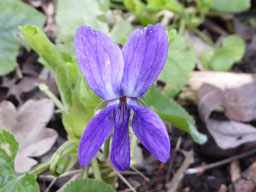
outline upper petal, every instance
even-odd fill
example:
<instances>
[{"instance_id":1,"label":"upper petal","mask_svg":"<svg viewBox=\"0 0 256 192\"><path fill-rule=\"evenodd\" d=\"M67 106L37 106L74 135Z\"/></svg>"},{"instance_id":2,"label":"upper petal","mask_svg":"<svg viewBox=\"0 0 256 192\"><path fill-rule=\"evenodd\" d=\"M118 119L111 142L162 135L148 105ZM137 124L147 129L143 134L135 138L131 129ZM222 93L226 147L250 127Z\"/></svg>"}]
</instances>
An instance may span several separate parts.
<instances>
[{"instance_id":1,"label":"upper petal","mask_svg":"<svg viewBox=\"0 0 256 192\"><path fill-rule=\"evenodd\" d=\"M103 144L110 135L114 126L113 115L112 113L116 105L111 105L113 106L109 106L104 109L91 120L87 126L81 138L79 148L79 161L82 166L87 166L90 162L100 149Z\"/></svg>"},{"instance_id":2,"label":"upper petal","mask_svg":"<svg viewBox=\"0 0 256 192\"><path fill-rule=\"evenodd\" d=\"M168 51L168 38L166 33L164 29L161 24L154 25L156 26L151 25L141 30L137 29L130 35L122 50L123 55L125 64L124 68L124 72L122 82L122 89L124 96L133 97L141 97L152 85L156 80L164 65L167 57Z\"/></svg>"},{"instance_id":3,"label":"upper petal","mask_svg":"<svg viewBox=\"0 0 256 192\"><path fill-rule=\"evenodd\" d=\"M124 171L130 168L130 150L129 131L129 127L128 127L130 116L130 110L127 105L120 104L115 110L114 113L115 127L112 145L110 158L113 165L118 171Z\"/></svg>"},{"instance_id":4,"label":"upper petal","mask_svg":"<svg viewBox=\"0 0 256 192\"><path fill-rule=\"evenodd\" d=\"M75 43L75 50L79 66L87 82L90 87L97 95L105 100L109 100L120 97L120 87L123 73L124 63L122 53L120 48L106 35L101 32L97 31L85 26L82 26L77 29L74 39Z\"/></svg>"},{"instance_id":5,"label":"upper petal","mask_svg":"<svg viewBox=\"0 0 256 192\"><path fill-rule=\"evenodd\" d=\"M164 124L160 118L156 113L149 109L141 106L131 105L130 107L135 111L132 123L132 127L135 134L140 141L151 153L154 156L159 160L164 163L169 159L170 155L170 142L168 134L166 128Z\"/></svg>"}]
</instances>

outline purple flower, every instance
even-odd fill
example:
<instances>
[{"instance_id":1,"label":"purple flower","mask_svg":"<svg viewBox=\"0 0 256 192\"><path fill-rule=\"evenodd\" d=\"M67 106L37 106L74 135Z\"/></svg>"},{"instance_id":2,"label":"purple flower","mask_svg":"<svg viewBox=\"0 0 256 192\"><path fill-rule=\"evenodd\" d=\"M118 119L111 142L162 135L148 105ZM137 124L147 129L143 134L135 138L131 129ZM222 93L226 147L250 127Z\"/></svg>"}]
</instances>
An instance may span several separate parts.
<instances>
[{"instance_id":1,"label":"purple flower","mask_svg":"<svg viewBox=\"0 0 256 192\"><path fill-rule=\"evenodd\" d=\"M130 168L130 151L129 130L128 126L130 117L130 110L134 111L132 123L132 128L135 134L142 144L158 159L162 162L166 162L169 158L170 154L170 144L169 137L164 124L158 115L151 110L138 104L138 100L152 85L156 80L164 65L168 54L168 39L165 31L160 23L154 26L150 25L142 30L138 29L134 30L123 47L122 49L116 44L106 35L100 32L84 26L78 27L75 37L75 50L79 66L89 86L96 94L107 102L107 107L100 112L90 121L81 138L79 149L79 161L82 166L86 166L92 159L100 149L103 144L111 134L114 129L110 158L113 165L118 171L124 171Z\"/></svg>"}]
</instances>

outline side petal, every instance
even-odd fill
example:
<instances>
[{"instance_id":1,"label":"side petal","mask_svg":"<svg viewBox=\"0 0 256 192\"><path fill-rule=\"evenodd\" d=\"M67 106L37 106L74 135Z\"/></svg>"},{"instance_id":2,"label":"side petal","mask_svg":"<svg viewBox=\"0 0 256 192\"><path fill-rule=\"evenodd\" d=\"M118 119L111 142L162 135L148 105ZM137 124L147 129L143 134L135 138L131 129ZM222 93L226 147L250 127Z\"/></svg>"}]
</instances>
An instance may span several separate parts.
<instances>
[{"instance_id":1,"label":"side petal","mask_svg":"<svg viewBox=\"0 0 256 192\"><path fill-rule=\"evenodd\" d=\"M122 89L124 96L133 97L141 97L152 85L156 80L164 65L168 54L168 38L166 33L164 29L161 24L154 25L156 26L151 25L141 30L138 29L132 32L127 41L122 49L125 64L124 68L124 72L122 82Z\"/></svg>"},{"instance_id":2,"label":"side petal","mask_svg":"<svg viewBox=\"0 0 256 192\"><path fill-rule=\"evenodd\" d=\"M111 150L111 154L110 156L111 162L116 169L121 172L125 171L125 170L129 169L130 165L130 150L129 131L129 127L128 127L130 116L130 110L127 105L120 105L114 110L115 127Z\"/></svg>"},{"instance_id":3,"label":"side petal","mask_svg":"<svg viewBox=\"0 0 256 192\"><path fill-rule=\"evenodd\" d=\"M87 166L100 149L103 144L110 135L114 127L113 115L111 114L116 106L117 105L114 105L107 107L104 109L91 120L87 126L81 138L79 148L79 155L78 153L80 163L83 167Z\"/></svg>"},{"instance_id":4,"label":"side petal","mask_svg":"<svg viewBox=\"0 0 256 192\"><path fill-rule=\"evenodd\" d=\"M97 95L105 100L109 100L114 99L120 96L120 89L123 72L124 64L122 53L120 48L106 35L101 32L97 31L85 26L82 26L77 29L74 39L75 45L75 50L79 66L87 82L90 87Z\"/></svg>"},{"instance_id":5,"label":"side petal","mask_svg":"<svg viewBox=\"0 0 256 192\"><path fill-rule=\"evenodd\" d=\"M132 105L133 106L130 106L134 111L135 112L133 117L132 126L134 132L137 137L140 141L151 153L154 156L159 160L164 163L169 159L170 155L170 142L168 134L165 125L157 114L151 110L145 107Z\"/></svg>"}]
</instances>

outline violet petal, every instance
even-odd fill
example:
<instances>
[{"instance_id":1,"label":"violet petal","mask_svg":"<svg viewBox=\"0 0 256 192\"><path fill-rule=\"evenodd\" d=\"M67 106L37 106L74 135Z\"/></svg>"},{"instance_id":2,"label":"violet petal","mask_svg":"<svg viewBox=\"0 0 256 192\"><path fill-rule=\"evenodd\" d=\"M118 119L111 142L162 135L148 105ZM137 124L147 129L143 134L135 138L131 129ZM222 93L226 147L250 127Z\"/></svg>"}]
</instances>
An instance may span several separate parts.
<instances>
[{"instance_id":1,"label":"violet petal","mask_svg":"<svg viewBox=\"0 0 256 192\"><path fill-rule=\"evenodd\" d=\"M97 95L105 100L111 100L120 97L120 89L123 72L124 64L122 53L120 48L106 35L101 32L97 31L85 26L82 26L77 29L74 39L75 45L75 50L79 66L87 82L90 87Z\"/></svg>"},{"instance_id":2,"label":"violet petal","mask_svg":"<svg viewBox=\"0 0 256 192\"><path fill-rule=\"evenodd\" d=\"M110 156L111 162L116 169L121 172L126 170L129 169L130 165L130 148L129 133L129 129L128 125L129 125L130 114L130 110L127 105L119 105L115 110L114 112L115 126L114 134L112 143L111 154Z\"/></svg>"},{"instance_id":3,"label":"violet petal","mask_svg":"<svg viewBox=\"0 0 256 192\"><path fill-rule=\"evenodd\" d=\"M150 25L142 30L138 29L134 30L130 36L122 49L125 64L122 82L122 90L124 95L130 97L141 97L152 85L156 80L164 65L168 54L168 38L166 33L164 29L161 24L154 25L156 26Z\"/></svg>"},{"instance_id":4,"label":"violet petal","mask_svg":"<svg viewBox=\"0 0 256 192\"><path fill-rule=\"evenodd\" d=\"M151 110L142 106L130 105L130 106L134 111L135 112L133 117L132 126L134 132L137 137L140 141L151 153L154 156L159 160L164 163L169 159L170 155L170 142L168 134L165 126L163 122L157 114Z\"/></svg>"},{"instance_id":5,"label":"violet petal","mask_svg":"<svg viewBox=\"0 0 256 192\"><path fill-rule=\"evenodd\" d=\"M100 149L103 144L110 135L114 126L113 115L112 113L116 105L112 105L105 108L92 119L87 126L81 138L79 148L79 160L80 164L84 167L87 166Z\"/></svg>"}]
</instances>

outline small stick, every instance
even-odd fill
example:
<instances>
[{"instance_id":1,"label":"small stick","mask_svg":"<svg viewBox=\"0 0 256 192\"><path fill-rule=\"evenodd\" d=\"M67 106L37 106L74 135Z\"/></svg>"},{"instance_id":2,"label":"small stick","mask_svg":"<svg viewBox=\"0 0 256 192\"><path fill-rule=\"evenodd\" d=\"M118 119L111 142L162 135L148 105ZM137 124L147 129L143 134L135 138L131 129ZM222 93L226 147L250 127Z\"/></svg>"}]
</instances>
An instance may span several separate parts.
<instances>
[{"instance_id":1,"label":"small stick","mask_svg":"<svg viewBox=\"0 0 256 192\"><path fill-rule=\"evenodd\" d=\"M183 162L183 163L176 173L174 175L169 185L167 184L169 186L169 190L167 191L172 192L176 192L180 182L183 178L187 169L190 165L192 163L194 154L193 150L190 150L187 154L184 161Z\"/></svg>"},{"instance_id":2,"label":"small stick","mask_svg":"<svg viewBox=\"0 0 256 192\"><path fill-rule=\"evenodd\" d=\"M239 160L234 160L236 161L232 161L230 164L230 174L232 183L234 182L241 177L241 170Z\"/></svg>"},{"instance_id":3,"label":"small stick","mask_svg":"<svg viewBox=\"0 0 256 192\"><path fill-rule=\"evenodd\" d=\"M60 178L64 177L75 174L80 173L82 169L78 169L76 170L72 170L64 173L57 178ZM54 176L50 175L41 175L40 174L39 179L44 179L51 180L55 178Z\"/></svg>"},{"instance_id":4,"label":"small stick","mask_svg":"<svg viewBox=\"0 0 256 192\"><path fill-rule=\"evenodd\" d=\"M147 177L141 172L136 168L133 166L129 167L133 170L139 175L143 178L144 178L144 180L148 182L149 181L151 180Z\"/></svg>"},{"instance_id":5,"label":"small stick","mask_svg":"<svg viewBox=\"0 0 256 192\"><path fill-rule=\"evenodd\" d=\"M122 176L119 172L114 169L113 168L114 171L121 180L132 190L130 191L136 192L135 188L127 181L125 177Z\"/></svg>"},{"instance_id":6,"label":"small stick","mask_svg":"<svg viewBox=\"0 0 256 192\"><path fill-rule=\"evenodd\" d=\"M217 162L206 165L201 166L193 168L188 169L186 172L186 174L193 174L202 173L206 170L207 170L224 165L231 162L245 157L253 154L256 153L256 149L254 149L234 156Z\"/></svg>"},{"instance_id":7,"label":"small stick","mask_svg":"<svg viewBox=\"0 0 256 192\"><path fill-rule=\"evenodd\" d=\"M58 178L54 178L49 185L45 191L45 192L49 192L50 189L56 181L57 179Z\"/></svg>"},{"instance_id":8,"label":"small stick","mask_svg":"<svg viewBox=\"0 0 256 192\"><path fill-rule=\"evenodd\" d=\"M174 160L178 151L180 150L180 146L182 141L182 137L179 137L176 144L175 148L171 153L171 159L170 159L166 175L165 180L166 183L168 183L170 179L171 174Z\"/></svg>"},{"instance_id":9,"label":"small stick","mask_svg":"<svg viewBox=\"0 0 256 192\"><path fill-rule=\"evenodd\" d=\"M57 192L63 192L64 188L70 183L76 179L82 174L79 173L75 175L67 182L59 189L58 188Z\"/></svg>"}]
</instances>

